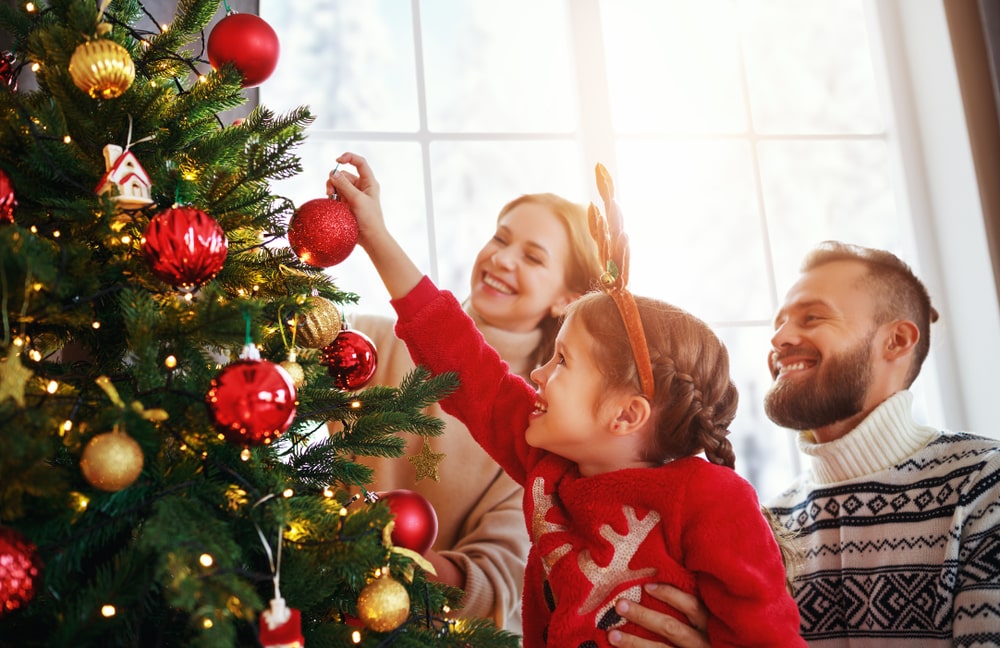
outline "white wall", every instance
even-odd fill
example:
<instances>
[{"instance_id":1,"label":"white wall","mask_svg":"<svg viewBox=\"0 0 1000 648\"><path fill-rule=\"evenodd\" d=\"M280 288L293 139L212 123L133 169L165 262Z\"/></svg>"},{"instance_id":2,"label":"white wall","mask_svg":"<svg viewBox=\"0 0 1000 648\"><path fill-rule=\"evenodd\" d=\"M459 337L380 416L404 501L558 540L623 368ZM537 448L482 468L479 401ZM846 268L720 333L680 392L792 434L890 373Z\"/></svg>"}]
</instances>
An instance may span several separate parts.
<instances>
[{"instance_id":1,"label":"white wall","mask_svg":"<svg viewBox=\"0 0 1000 648\"><path fill-rule=\"evenodd\" d=\"M929 398L929 416L931 423L1000 438L1000 409L993 400L998 393L996 372L1000 366L1000 314L970 144L943 2L939 0L878 0L872 13L873 40L880 39L885 56L881 72L892 117L891 132L900 142L897 170L902 180L897 198L912 214L914 257L920 261L917 271L925 280L942 318L932 329L932 356L920 380L941 391L940 403Z\"/></svg>"}]
</instances>

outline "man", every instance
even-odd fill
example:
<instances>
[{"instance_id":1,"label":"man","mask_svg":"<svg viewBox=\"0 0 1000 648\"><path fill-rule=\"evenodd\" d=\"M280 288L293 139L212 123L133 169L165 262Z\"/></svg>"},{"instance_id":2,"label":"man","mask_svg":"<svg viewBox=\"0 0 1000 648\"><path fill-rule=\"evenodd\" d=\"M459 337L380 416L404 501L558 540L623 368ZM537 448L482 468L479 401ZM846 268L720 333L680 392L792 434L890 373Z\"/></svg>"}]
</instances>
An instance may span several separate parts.
<instances>
[{"instance_id":1,"label":"man","mask_svg":"<svg viewBox=\"0 0 1000 648\"><path fill-rule=\"evenodd\" d=\"M774 382L765 399L766 413L777 424L800 431L799 449L811 458L811 468L769 506L784 527L798 534L802 557L794 587L801 615L802 633L810 645L859 647L1000 645L1000 442L968 434L939 431L913 422L909 389L928 353L930 324L937 319L926 289L906 264L888 252L828 241L806 256L801 275L777 313L769 363ZM706 636L693 631L704 626L704 613L692 599L665 587L660 594L688 612L692 625L677 631L660 616L633 603L618 607L620 614L659 633L678 647L708 646ZM657 646L611 631L611 643L626 648Z\"/></svg>"}]
</instances>

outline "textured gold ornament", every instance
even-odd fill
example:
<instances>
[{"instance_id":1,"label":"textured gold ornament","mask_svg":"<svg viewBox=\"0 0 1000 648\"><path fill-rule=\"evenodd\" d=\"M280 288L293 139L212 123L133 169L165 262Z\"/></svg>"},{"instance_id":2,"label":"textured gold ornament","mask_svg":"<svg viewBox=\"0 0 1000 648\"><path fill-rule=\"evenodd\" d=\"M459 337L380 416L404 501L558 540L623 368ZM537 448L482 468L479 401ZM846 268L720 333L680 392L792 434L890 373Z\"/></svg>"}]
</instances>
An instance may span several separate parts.
<instances>
[{"instance_id":1,"label":"textured gold ornament","mask_svg":"<svg viewBox=\"0 0 1000 648\"><path fill-rule=\"evenodd\" d=\"M135 76L135 66L128 51L122 46L108 39L95 39L80 44L73 53L69 63L68 70L76 86L94 98L110 99L117 98L129 88Z\"/></svg>"},{"instance_id":2,"label":"textured gold ornament","mask_svg":"<svg viewBox=\"0 0 1000 648\"><path fill-rule=\"evenodd\" d=\"M292 379L293 384L297 388L301 387L305 382L305 376L303 368L293 359L290 358L279 363L282 368L286 370L286 371Z\"/></svg>"},{"instance_id":3,"label":"textured gold ornament","mask_svg":"<svg viewBox=\"0 0 1000 648\"><path fill-rule=\"evenodd\" d=\"M312 296L306 299L303 311L309 310L296 318L297 324L295 343L302 347L308 348L321 349L331 344L340 332L342 325L342 319L336 304L324 298L316 296Z\"/></svg>"},{"instance_id":4,"label":"textured gold ornament","mask_svg":"<svg viewBox=\"0 0 1000 648\"><path fill-rule=\"evenodd\" d=\"M419 454L408 457L408 461L414 465L416 473L415 481L419 481L426 477L430 477L435 481L440 481L439 470L438 464L445 458L446 454L433 452L429 444L425 439Z\"/></svg>"},{"instance_id":5,"label":"textured gold ornament","mask_svg":"<svg viewBox=\"0 0 1000 648\"><path fill-rule=\"evenodd\" d=\"M126 433L118 431L112 431L95 436L86 446L80 461L81 470L87 482L96 488L109 492L116 492L129 486L137 479L143 469L144 459L140 445Z\"/></svg>"},{"instance_id":6,"label":"textured gold ornament","mask_svg":"<svg viewBox=\"0 0 1000 648\"><path fill-rule=\"evenodd\" d=\"M369 583L361 592L358 599L358 614L367 627L378 632L389 632L399 627L409 617L410 599L406 589L386 571L382 576Z\"/></svg>"},{"instance_id":7,"label":"textured gold ornament","mask_svg":"<svg viewBox=\"0 0 1000 648\"><path fill-rule=\"evenodd\" d=\"M13 400L19 407L25 407L25 390L27 382L34 373L22 364L20 357L20 348L12 343L8 348L6 358L0 358L0 404L9 399Z\"/></svg>"}]
</instances>

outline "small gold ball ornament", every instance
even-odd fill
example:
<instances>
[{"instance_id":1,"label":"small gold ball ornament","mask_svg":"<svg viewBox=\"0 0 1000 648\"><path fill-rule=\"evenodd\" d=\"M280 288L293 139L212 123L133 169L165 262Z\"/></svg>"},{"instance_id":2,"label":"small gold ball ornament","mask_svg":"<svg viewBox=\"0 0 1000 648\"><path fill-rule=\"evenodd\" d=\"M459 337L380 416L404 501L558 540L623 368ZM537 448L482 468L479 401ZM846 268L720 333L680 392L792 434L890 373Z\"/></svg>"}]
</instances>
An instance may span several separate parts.
<instances>
[{"instance_id":1,"label":"small gold ball ornament","mask_svg":"<svg viewBox=\"0 0 1000 648\"><path fill-rule=\"evenodd\" d=\"M338 308L332 301L318 296L307 297L305 304L304 312L296 318L297 328L295 343L301 347L319 349L329 346L338 335L342 327L342 319Z\"/></svg>"},{"instance_id":2,"label":"small gold ball ornament","mask_svg":"<svg viewBox=\"0 0 1000 648\"><path fill-rule=\"evenodd\" d=\"M130 54L124 47L113 41L106 39L93 39L78 45L70 59L68 69L75 85L93 98L112 99L119 97L129 88L135 77L135 66Z\"/></svg>"},{"instance_id":3,"label":"small gold ball ornament","mask_svg":"<svg viewBox=\"0 0 1000 648\"><path fill-rule=\"evenodd\" d=\"M80 462L80 467L84 477L95 488L109 492L116 492L130 486L139 476L145 463L141 447L132 437L122 431L112 431L95 436L84 449Z\"/></svg>"},{"instance_id":4,"label":"small gold ball ornament","mask_svg":"<svg viewBox=\"0 0 1000 648\"><path fill-rule=\"evenodd\" d=\"M409 617L410 599L405 588L386 571L382 576L369 583L361 592L358 599L358 614L367 627L378 632L389 632L399 627Z\"/></svg>"},{"instance_id":5,"label":"small gold ball ornament","mask_svg":"<svg viewBox=\"0 0 1000 648\"><path fill-rule=\"evenodd\" d=\"M295 354L291 353L288 359L279 363L280 366L288 373L292 380L293 384L296 388L300 388L305 382L305 376L304 371L301 365L297 363Z\"/></svg>"}]
</instances>

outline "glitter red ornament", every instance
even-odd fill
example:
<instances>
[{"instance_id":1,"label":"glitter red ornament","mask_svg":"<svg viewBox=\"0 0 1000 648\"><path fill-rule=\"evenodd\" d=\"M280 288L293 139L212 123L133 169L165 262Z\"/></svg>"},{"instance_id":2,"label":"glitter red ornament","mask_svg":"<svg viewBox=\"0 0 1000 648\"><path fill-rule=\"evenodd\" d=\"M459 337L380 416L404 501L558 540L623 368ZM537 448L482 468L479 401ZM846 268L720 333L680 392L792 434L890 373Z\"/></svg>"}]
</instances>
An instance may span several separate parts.
<instances>
[{"instance_id":1,"label":"glitter red ornament","mask_svg":"<svg viewBox=\"0 0 1000 648\"><path fill-rule=\"evenodd\" d=\"M379 500L386 503L396 518L391 536L393 544L423 554L432 547L438 532L438 519L434 508L424 496L414 491L402 489L379 493Z\"/></svg>"},{"instance_id":2,"label":"glitter red ornament","mask_svg":"<svg viewBox=\"0 0 1000 648\"><path fill-rule=\"evenodd\" d=\"M363 333L345 328L337 336L330 345L321 350L320 364L327 367L327 372L334 380L334 384L340 389L349 391L359 389L365 385L373 376L377 367L377 351L373 341Z\"/></svg>"},{"instance_id":3,"label":"glitter red ornament","mask_svg":"<svg viewBox=\"0 0 1000 648\"><path fill-rule=\"evenodd\" d=\"M287 235L290 246L300 260L309 265L322 268L333 266L345 260L356 246L358 238L358 227L356 219L346 203L332 197L309 200L301 205L290 220Z\"/></svg>"},{"instance_id":4,"label":"glitter red ornament","mask_svg":"<svg viewBox=\"0 0 1000 648\"><path fill-rule=\"evenodd\" d=\"M257 86L271 76L277 64L280 50L279 40L273 28L266 22L256 15L232 12L220 20L209 35L207 43L207 53L210 64L217 70L227 63L233 64L243 75L243 88Z\"/></svg>"},{"instance_id":5,"label":"glitter red ornament","mask_svg":"<svg viewBox=\"0 0 1000 648\"><path fill-rule=\"evenodd\" d=\"M223 369L212 381L206 399L217 427L229 441L243 445L257 445L266 444L278 437L291 425L296 413L296 392L292 377L280 366L269 361L245 358L232 363Z\"/></svg>"},{"instance_id":6,"label":"glitter red ornament","mask_svg":"<svg viewBox=\"0 0 1000 648\"><path fill-rule=\"evenodd\" d=\"M11 527L0 526L0 616L17 609L31 601L39 586L41 566L42 566L36 547L19 532Z\"/></svg>"},{"instance_id":7,"label":"glitter red ornament","mask_svg":"<svg viewBox=\"0 0 1000 648\"><path fill-rule=\"evenodd\" d=\"M211 216L196 208L183 206L167 209L155 215L151 220L145 232L142 249L152 273L168 284L183 290L191 290L211 280L223 267L228 251L228 242L224 230Z\"/></svg>"},{"instance_id":8,"label":"glitter red ornament","mask_svg":"<svg viewBox=\"0 0 1000 648\"><path fill-rule=\"evenodd\" d=\"M13 212L17 204L12 182L6 172L0 169L0 224L14 224Z\"/></svg>"},{"instance_id":9,"label":"glitter red ornament","mask_svg":"<svg viewBox=\"0 0 1000 648\"><path fill-rule=\"evenodd\" d=\"M16 59L15 55L9 51L3 51L0 55L0 83L5 84L10 92L17 92L17 79L14 66Z\"/></svg>"}]
</instances>

